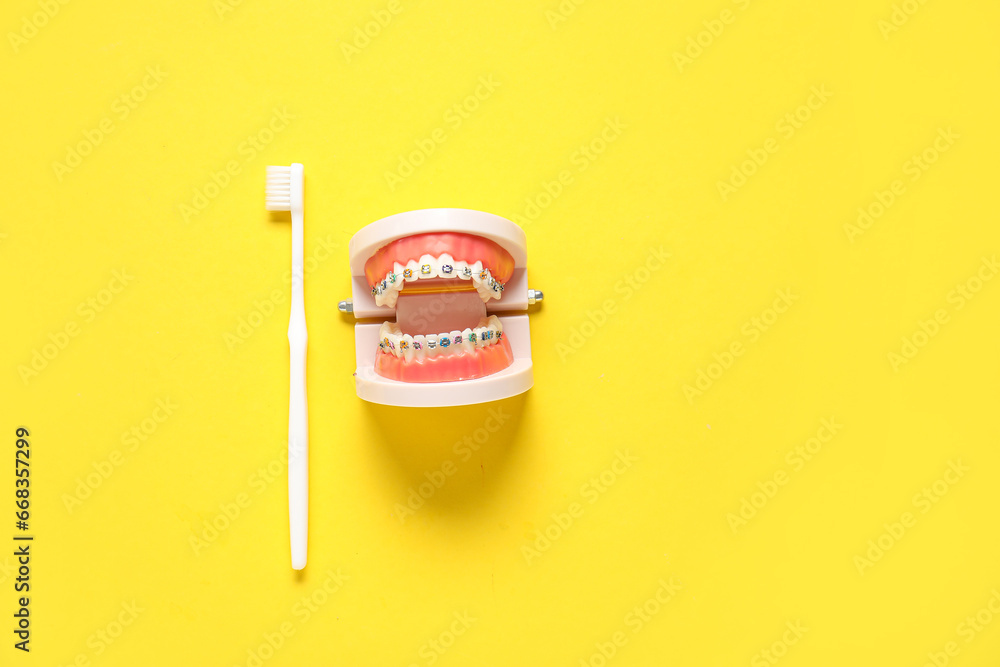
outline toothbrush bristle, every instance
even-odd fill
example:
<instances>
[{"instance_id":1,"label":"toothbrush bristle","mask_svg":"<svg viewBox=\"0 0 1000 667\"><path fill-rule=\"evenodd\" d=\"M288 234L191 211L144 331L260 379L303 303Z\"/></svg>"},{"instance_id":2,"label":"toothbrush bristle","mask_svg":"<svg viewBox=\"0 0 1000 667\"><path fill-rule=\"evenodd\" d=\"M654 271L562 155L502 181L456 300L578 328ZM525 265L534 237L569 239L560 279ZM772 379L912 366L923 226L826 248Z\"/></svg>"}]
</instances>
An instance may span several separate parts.
<instances>
[{"instance_id":1,"label":"toothbrush bristle","mask_svg":"<svg viewBox=\"0 0 1000 667\"><path fill-rule=\"evenodd\" d=\"M272 211L287 211L291 209L291 166L267 166L266 189L266 209Z\"/></svg>"}]
</instances>

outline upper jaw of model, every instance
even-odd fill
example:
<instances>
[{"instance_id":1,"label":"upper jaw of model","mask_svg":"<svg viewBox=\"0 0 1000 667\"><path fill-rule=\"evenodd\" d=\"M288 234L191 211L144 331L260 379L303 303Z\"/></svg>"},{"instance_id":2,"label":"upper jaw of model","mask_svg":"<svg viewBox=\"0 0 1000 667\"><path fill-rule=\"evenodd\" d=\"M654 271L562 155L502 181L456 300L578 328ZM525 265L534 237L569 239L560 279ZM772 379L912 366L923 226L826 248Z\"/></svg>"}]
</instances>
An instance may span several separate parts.
<instances>
[{"instance_id":1,"label":"upper jaw of model","mask_svg":"<svg viewBox=\"0 0 1000 667\"><path fill-rule=\"evenodd\" d=\"M501 298L504 285L493 276L490 268L485 268L481 259L471 263L461 260L455 260L449 253L443 253L437 257L427 254L422 255L418 260L409 259L405 265L395 260L392 269L388 271L383 279L371 288L376 304L382 306L394 307L405 284L435 278L471 281L483 302Z\"/></svg>"},{"instance_id":2,"label":"upper jaw of model","mask_svg":"<svg viewBox=\"0 0 1000 667\"><path fill-rule=\"evenodd\" d=\"M501 298L504 284L511 276L513 269L513 259L502 247L490 240L470 234L451 232L439 232L414 235L397 239L380 248L365 264L365 271L376 305L394 307L404 286L423 280L434 279L464 281L474 286L483 302Z\"/></svg>"}]
</instances>

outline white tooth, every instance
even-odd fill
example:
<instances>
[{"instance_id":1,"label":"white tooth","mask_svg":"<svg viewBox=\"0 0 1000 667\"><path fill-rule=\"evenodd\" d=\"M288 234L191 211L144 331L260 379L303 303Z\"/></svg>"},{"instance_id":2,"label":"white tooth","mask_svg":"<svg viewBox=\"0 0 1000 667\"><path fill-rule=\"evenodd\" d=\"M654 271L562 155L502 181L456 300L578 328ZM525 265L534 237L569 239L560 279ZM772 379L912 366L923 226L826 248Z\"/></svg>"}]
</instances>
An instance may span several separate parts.
<instances>
[{"instance_id":1,"label":"white tooth","mask_svg":"<svg viewBox=\"0 0 1000 667\"><path fill-rule=\"evenodd\" d=\"M411 282L417 280L419 277L419 263L415 260L409 260L404 268L403 274L405 282Z\"/></svg>"},{"instance_id":2,"label":"white tooth","mask_svg":"<svg viewBox=\"0 0 1000 667\"><path fill-rule=\"evenodd\" d=\"M409 334L405 334L401 338L398 346L402 354L406 361L411 361L414 357L414 351L413 338Z\"/></svg>"},{"instance_id":3,"label":"white tooth","mask_svg":"<svg viewBox=\"0 0 1000 667\"><path fill-rule=\"evenodd\" d=\"M398 357L400 354L400 331L398 325L394 323L384 322L380 329L380 341L382 349L387 353L391 353Z\"/></svg>"},{"instance_id":4,"label":"white tooth","mask_svg":"<svg viewBox=\"0 0 1000 667\"><path fill-rule=\"evenodd\" d=\"M467 280L471 278L471 269L468 269L468 264L464 261L456 261L454 265L455 265L455 273L459 278Z\"/></svg>"},{"instance_id":5,"label":"white tooth","mask_svg":"<svg viewBox=\"0 0 1000 667\"><path fill-rule=\"evenodd\" d=\"M438 276L442 278L455 278L455 262L451 255L447 253L442 253L438 259Z\"/></svg>"},{"instance_id":6,"label":"white tooth","mask_svg":"<svg viewBox=\"0 0 1000 667\"><path fill-rule=\"evenodd\" d=\"M385 351L389 351L386 348L385 341L387 337L390 324L388 322L384 322L381 326L379 330L378 338L379 342L379 347Z\"/></svg>"},{"instance_id":7,"label":"white tooth","mask_svg":"<svg viewBox=\"0 0 1000 667\"><path fill-rule=\"evenodd\" d=\"M461 333L462 338L461 345L462 350L467 353L471 352L475 349L475 345L470 339L472 335L472 329L466 327Z\"/></svg>"},{"instance_id":8,"label":"white tooth","mask_svg":"<svg viewBox=\"0 0 1000 667\"><path fill-rule=\"evenodd\" d=\"M462 346L464 339L461 332L457 330L453 330L448 335L449 345L446 349L450 352L459 352L463 349Z\"/></svg>"},{"instance_id":9,"label":"white tooth","mask_svg":"<svg viewBox=\"0 0 1000 667\"><path fill-rule=\"evenodd\" d=\"M382 283L380 280L375 286L374 299L377 305L384 305L385 299L385 291L382 287Z\"/></svg>"},{"instance_id":10,"label":"white tooth","mask_svg":"<svg viewBox=\"0 0 1000 667\"><path fill-rule=\"evenodd\" d=\"M489 270L483 269L481 261L477 261L473 265L469 265L472 270L472 283L476 288L482 301L487 302L493 295L488 286Z\"/></svg>"},{"instance_id":11,"label":"white tooth","mask_svg":"<svg viewBox=\"0 0 1000 667\"><path fill-rule=\"evenodd\" d=\"M437 259L428 254L420 256L419 265L419 278L429 278L437 276L438 264Z\"/></svg>"},{"instance_id":12,"label":"white tooth","mask_svg":"<svg viewBox=\"0 0 1000 667\"><path fill-rule=\"evenodd\" d=\"M414 354L418 359L429 356L427 346L427 337L423 335L413 336L413 342Z\"/></svg>"},{"instance_id":13,"label":"white tooth","mask_svg":"<svg viewBox=\"0 0 1000 667\"><path fill-rule=\"evenodd\" d=\"M494 280L489 269L481 269L478 273L474 274L472 279L482 300L485 302L492 298L499 299L502 297L502 292L499 288L499 283Z\"/></svg>"},{"instance_id":14,"label":"white tooth","mask_svg":"<svg viewBox=\"0 0 1000 667\"><path fill-rule=\"evenodd\" d=\"M390 307L394 307L403 284L402 271L395 268L387 273L383 281L386 286L381 294L376 294L375 300L377 305L384 305ZM394 267L402 267L397 262Z\"/></svg>"},{"instance_id":15,"label":"white tooth","mask_svg":"<svg viewBox=\"0 0 1000 667\"><path fill-rule=\"evenodd\" d=\"M403 336L397 325L394 332L390 336L390 340L392 341L395 355L399 357L403 356L403 350L401 344L403 340Z\"/></svg>"},{"instance_id":16,"label":"white tooth","mask_svg":"<svg viewBox=\"0 0 1000 667\"><path fill-rule=\"evenodd\" d=\"M499 319L494 315L490 315L487 321L488 327L492 333L489 344L495 344L498 340L498 334L502 329Z\"/></svg>"},{"instance_id":17,"label":"white tooth","mask_svg":"<svg viewBox=\"0 0 1000 667\"><path fill-rule=\"evenodd\" d=\"M478 349L486 345L486 339L484 335L486 330L486 319L484 316L479 322L473 330L475 338L474 348Z\"/></svg>"}]
</instances>

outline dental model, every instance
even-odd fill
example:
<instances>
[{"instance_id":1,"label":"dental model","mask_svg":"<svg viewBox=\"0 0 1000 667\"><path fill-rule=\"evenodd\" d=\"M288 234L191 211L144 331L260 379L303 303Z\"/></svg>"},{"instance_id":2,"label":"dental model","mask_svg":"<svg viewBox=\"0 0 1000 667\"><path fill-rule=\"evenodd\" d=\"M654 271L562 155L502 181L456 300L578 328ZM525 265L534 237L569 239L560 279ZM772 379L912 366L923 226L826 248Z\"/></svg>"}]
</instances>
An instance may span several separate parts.
<instances>
[{"instance_id":1,"label":"dental model","mask_svg":"<svg viewBox=\"0 0 1000 667\"><path fill-rule=\"evenodd\" d=\"M497 400L528 391L533 382L527 307L542 300L542 293L527 288L525 235L521 228L503 217L466 209L426 209L394 215L367 225L350 240L349 251L353 280L352 299L340 302L339 309L363 320L374 318L383 322L360 321L355 327L357 370L355 374L357 395L367 401L391 405L421 407L462 405Z\"/></svg>"}]
</instances>

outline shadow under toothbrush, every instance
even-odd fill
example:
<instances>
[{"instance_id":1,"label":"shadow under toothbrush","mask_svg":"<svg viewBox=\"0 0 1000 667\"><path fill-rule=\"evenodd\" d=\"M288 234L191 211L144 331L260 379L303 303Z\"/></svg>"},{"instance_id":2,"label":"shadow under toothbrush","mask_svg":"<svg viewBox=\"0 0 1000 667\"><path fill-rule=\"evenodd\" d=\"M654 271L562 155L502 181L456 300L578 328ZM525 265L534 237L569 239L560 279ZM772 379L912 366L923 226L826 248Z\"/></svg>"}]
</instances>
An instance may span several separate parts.
<instances>
[{"instance_id":1,"label":"shadow under toothbrush","mask_svg":"<svg viewBox=\"0 0 1000 667\"><path fill-rule=\"evenodd\" d=\"M430 510L442 515L475 520L501 494L512 489L510 468L517 456L522 438L518 437L521 425L530 407L529 391L516 396L493 402L461 406L433 408L407 408L365 403L365 412L382 453L395 464L396 481L392 497L385 500L391 508L398 503L417 514Z\"/></svg>"}]
</instances>

